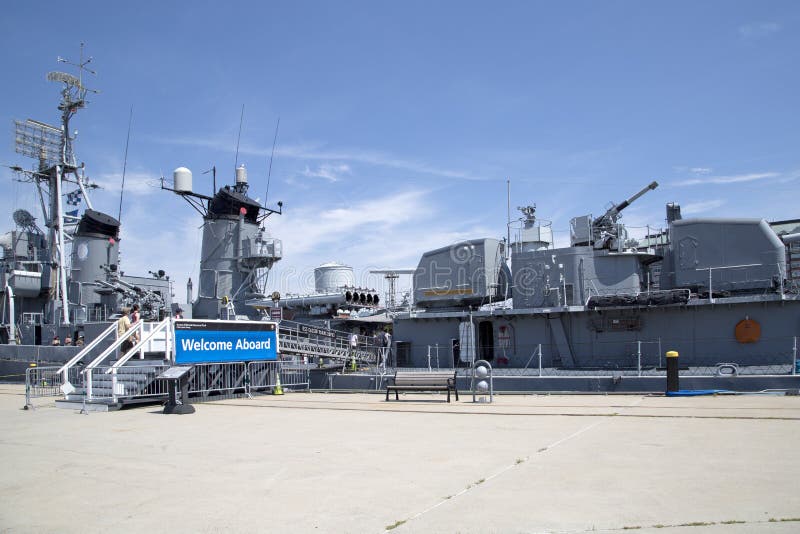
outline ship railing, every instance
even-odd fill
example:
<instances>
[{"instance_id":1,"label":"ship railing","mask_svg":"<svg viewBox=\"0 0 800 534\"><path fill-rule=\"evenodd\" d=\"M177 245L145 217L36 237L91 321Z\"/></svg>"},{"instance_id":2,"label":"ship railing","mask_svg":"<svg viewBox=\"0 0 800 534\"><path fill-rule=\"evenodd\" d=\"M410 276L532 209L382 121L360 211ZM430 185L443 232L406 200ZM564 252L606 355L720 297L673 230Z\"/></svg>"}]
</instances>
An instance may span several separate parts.
<instances>
[{"instance_id":1,"label":"ship railing","mask_svg":"<svg viewBox=\"0 0 800 534\"><path fill-rule=\"evenodd\" d=\"M637 319L608 317L603 321L591 326L598 331L616 332L617 337L630 337L624 341L610 341L574 342L570 344L576 365L564 365L559 356L559 346L555 343L517 343L512 339L507 346L479 343L476 348L476 357L491 360L495 375L558 377L662 377L666 375L666 351L673 350L679 351L680 376L706 377L723 376L780 376L800 374L800 336L762 337L759 343L763 348L755 346L732 346L727 338L705 337L688 340L682 338L682 332L677 331L667 338L638 338L636 334L641 325ZM431 349L431 364L428 368L428 345L419 344L405 348L406 354L398 360L402 369L410 368L440 370L451 369L454 361L459 370L470 364L453 355L452 347L440 344L438 363L435 354L435 344Z\"/></svg>"}]
</instances>

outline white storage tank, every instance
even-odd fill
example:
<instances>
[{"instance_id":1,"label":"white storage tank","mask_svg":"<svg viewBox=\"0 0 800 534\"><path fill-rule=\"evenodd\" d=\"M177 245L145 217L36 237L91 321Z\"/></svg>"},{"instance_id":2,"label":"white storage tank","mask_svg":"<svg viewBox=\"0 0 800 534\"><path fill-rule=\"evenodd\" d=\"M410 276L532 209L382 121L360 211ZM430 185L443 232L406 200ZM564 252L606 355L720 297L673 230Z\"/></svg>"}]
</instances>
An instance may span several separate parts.
<instances>
[{"instance_id":1,"label":"white storage tank","mask_svg":"<svg viewBox=\"0 0 800 534\"><path fill-rule=\"evenodd\" d=\"M192 173L187 167L179 167L173 171L174 190L177 192L192 192Z\"/></svg>"},{"instance_id":2,"label":"white storage tank","mask_svg":"<svg viewBox=\"0 0 800 534\"><path fill-rule=\"evenodd\" d=\"M332 262L321 265L315 269L315 288L316 292L321 293L330 292L346 286L351 287L355 286L355 279L352 267Z\"/></svg>"}]
</instances>

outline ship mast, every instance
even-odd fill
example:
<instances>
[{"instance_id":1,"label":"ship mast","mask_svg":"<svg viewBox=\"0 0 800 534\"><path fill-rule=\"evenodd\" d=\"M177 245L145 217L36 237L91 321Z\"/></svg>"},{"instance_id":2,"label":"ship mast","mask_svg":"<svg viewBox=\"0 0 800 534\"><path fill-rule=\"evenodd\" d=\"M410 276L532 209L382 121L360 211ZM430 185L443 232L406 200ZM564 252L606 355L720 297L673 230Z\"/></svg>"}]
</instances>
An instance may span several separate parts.
<instances>
[{"instance_id":1,"label":"ship mast","mask_svg":"<svg viewBox=\"0 0 800 534\"><path fill-rule=\"evenodd\" d=\"M86 106L86 94L98 92L83 85L83 73L97 74L86 66L92 61L92 57L84 58L83 46L81 42L80 59L76 64L58 56L58 61L78 68L78 78L68 73L55 71L48 73L46 80L63 84L60 103L58 108L61 112L61 127L56 127L29 119L25 122L15 121L16 152L38 160L38 171L26 171L19 167L12 168L27 180L36 184L46 225L49 229L50 261L51 268L50 291L52 321L57 322L58 308L54 302L60 302L62 324L70 325L67 285L67 262L66 245L72 235L66 231L68 226L73 226L78 218L65 215L62 197L65 183L76 184L88 208L92 208L87 192L88 182L82 174L83 165L78 166L74 155L69 126L70 120L78 111Z\"/></svg>"}]
</instances>

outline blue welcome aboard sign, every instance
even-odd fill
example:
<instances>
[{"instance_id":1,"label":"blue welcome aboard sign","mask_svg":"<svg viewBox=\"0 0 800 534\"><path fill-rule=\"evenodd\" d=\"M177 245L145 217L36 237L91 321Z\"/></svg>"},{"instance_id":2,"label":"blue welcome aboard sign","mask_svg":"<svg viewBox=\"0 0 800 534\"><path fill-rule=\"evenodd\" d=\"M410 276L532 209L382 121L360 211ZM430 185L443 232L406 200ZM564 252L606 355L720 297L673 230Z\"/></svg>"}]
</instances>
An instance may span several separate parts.
<instances>
[{"instance_id":1,"label":"blue welcome aboard sign","mask_svg":"<svg viewBox=\"0 0 800 534\"><path fill-rule=\"evenodd\" d=\"M276 322L205 320L177 320L174 325L175 343L175 364L208 363L217 363L262 360L277 360L278 339Z\"/></svg>"}]
</instances>

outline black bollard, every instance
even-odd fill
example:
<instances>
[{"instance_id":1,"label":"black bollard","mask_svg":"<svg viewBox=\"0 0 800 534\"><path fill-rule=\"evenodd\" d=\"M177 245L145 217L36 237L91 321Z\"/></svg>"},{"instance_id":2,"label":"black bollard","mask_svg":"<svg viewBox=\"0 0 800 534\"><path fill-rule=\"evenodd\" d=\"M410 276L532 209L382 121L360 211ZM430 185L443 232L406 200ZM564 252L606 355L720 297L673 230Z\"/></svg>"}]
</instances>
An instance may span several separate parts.
<instances>
[{"instance_id":1,"label":"black bollard","mask_svg":"<svg viewBox=\"0 0 800 534\"><path fill-rule=\"evenodd\" d=\"M679 390L679 367L678 362L679 353L676 351L666 351L667 373L667 385L666 392L674 392Z\"/></svg>"}]
</instances>

